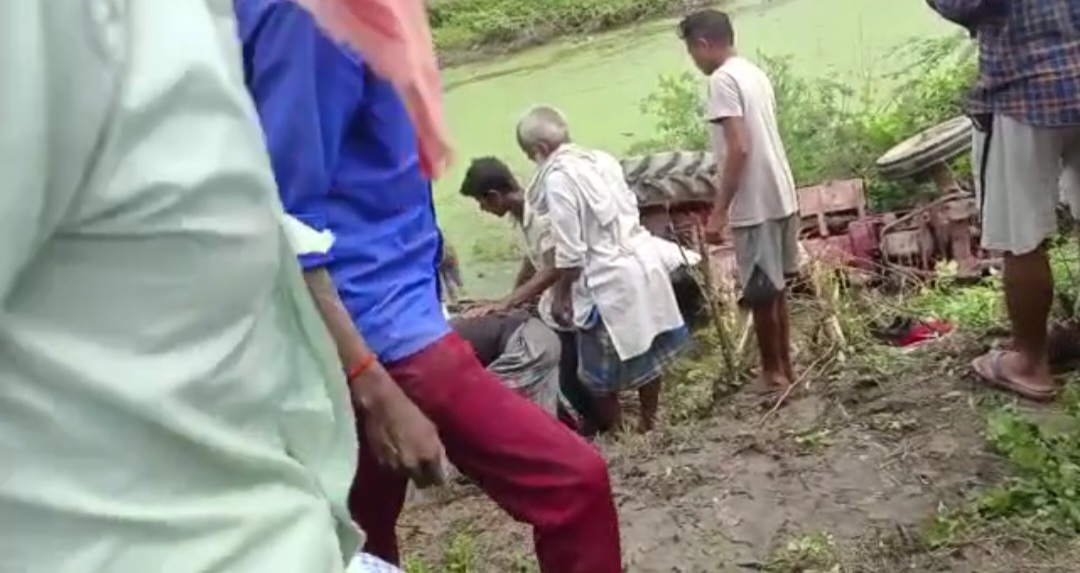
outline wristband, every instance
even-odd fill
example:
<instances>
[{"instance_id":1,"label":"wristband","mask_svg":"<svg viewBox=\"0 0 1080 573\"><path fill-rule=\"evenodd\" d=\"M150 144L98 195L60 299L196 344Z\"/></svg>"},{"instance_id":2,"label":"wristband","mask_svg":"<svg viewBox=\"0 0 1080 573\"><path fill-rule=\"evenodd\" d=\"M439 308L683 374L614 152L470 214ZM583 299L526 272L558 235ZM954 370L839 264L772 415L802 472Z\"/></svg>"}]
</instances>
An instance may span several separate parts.
<instances>
[{"instance_id":1,"label":"wristband","mask_svg":"<svg viewBox=\"0 0 1080 573\"><path fill-rule=\"evenodd\" d=\"M354 365L346 371L346 381L350 383L368 370L376 363L377 359L376 354L369 352Z\"/></svg>"}]
</instances>

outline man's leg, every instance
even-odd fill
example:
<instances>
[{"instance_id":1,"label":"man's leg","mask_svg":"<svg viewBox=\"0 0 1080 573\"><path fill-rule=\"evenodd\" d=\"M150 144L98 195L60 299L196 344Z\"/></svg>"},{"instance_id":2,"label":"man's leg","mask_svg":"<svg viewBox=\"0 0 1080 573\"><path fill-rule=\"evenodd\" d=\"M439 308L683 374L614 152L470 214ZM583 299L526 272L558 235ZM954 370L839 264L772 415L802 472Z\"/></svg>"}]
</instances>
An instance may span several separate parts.
<instances>
[{"instance_id":1,"label":"man's leg","mask_svg":"<svg viewBox=\"0 0 1080 573\"><path fill-rule=\"evenodd\" d=\"M602 395L596 395L592 397L597 428L600 433L606 434L619 433L623 428L623 420L621 404L617 393L610 393Z\"/></svg>"},{"instance_id":2,"label":"man's leg","mask_svg":"<svg viewBox=\"0 0 1080 573\"><path fill-rule=\"evenodd\" d=\"M1047 351L1047 322L1053 299L1053 283L1044 242L1056 231L1056 204L1060 196L1059 181L1062 170L1062 161L1073 162L1066 154L1071 142L1077 140L1076 130L1056 130L1035 128L1003 116L992 118L992 128L988 131L977 130L973 139L974 162L983 220L982 244L985 248L1005 252L1004 285L1007 311L1012 324L1015 352L993 351L975 360L972 365L982 379L994 385L1032 399L1052 399L1057 392L1050 374Z\"/></svg>"},{"instance_id":3,"label":"man's leg","mask_svg":"<svg viewBox=\"0 0 1080 573\"><path fill-rule=\"evenodd\" d=\"M640 416L638 429L639 433L646 433L650 432L654 429L659 407L659 401L662 388L662 378L659 377L647 383L638 390L638 394L640 403Z\"/></svg>"},{"instance_id":4,"label":"man's leg","mask_svg":"<svg viewBox=\"0 0 1080 573\"><path fill-rule=\"evenodd\" d=\"M782 272L784 284L777 296L776 311L780 334L778 338L777 350L779 355L784 375L790 384L796 381L791 350L790 314L787 300L788 294L787 281L798 275L800 262L798 237L801 220L799 214L795 212L786 219L779 222L777 229L779 234L778 241L778 256Z\"/></svg>"},{"instance_id":5,"label":"man's leg","mask_svg":"<svg viewBox=\"0 0 1080 573\"><path fill-rule=\"evenodd\" d=\"M780 318L782 310L786 312L786 304L782 307L780 297L783 292L783 270L781 264L781 248L778 222L768 221L759 225L733 229L733 235L737 262L742 288L743 300L750 306L755 334L758 341L761 363L760 383L763 391L769 392L786 387L789 381L784 364L784 328Z\"/></svg>"},{"instance_id":6,"label":"man's leg","mask_svg":"<svg viewBox=\"0 0 1080 573\"><path fill-rule=\"evenodd\" d=\"M560 391L581 418L582 427L576 429L583 435L590 436L596 433L598 424L592 397L582 383L578 375L578 360L577 335L575 331L557 331L561 344L559 369Z\"/></svg>"},{"instance_id":7,"label":"man's leg","mask_svg":"<svg viewBox=\"0 0 1080 573\"><path fill-rule=\"evenodd\" d=\"M784 377L790 384L796 381L791 353L790 316L787 301L787 290L783 289L777 296L775 308L779 334L777 341L777 352L780 357L781 368Z\"/></svg>"},{"instance_id":8,"label":"man's leg","mask_svg":"<svg viewBox=\"0 0 1080 573\"><path fill-rule=\"evenodd\" d=\"M482 489L515 519L533 525L540 570L546 573L622 573L617 513L612 498L606 463L594 448L544 412L505 388L479 364L467 343L452 333L411 358L387 366L404 391L438 427L451 462Z\"/></svg>"},{"instance_id":9,"label":"man's leg","mask_svg":"<svg viewBox=\"0 0 1080 573\"><path fill-rule=\"evenodd\" d=\"M357 472L350 493L349 501L350 511L353 518L366 534L366 542L364 551L391 563L400 564L400 557L396 534L396 524L404 503L407 491L408 481L406 477L381 466L375 457L373 450L367 443L362 421L358 415L357 423L359 442L359 454Z\"/></svg>"},{"instance_id":10,"label":"man's leg","mask_svg":"<svg viewBox=\"0 0 1080 573\"><path fill-rule=\"evenodd\" d=\"M779 313L777 306L777 298L770 301L757 304L751 307L751 311L753 318L753 325L759 348L761 366L760 381L766 391L784 387L786 381L779 344L783 333L782 325L778 321Z\"/></svg>"}]
</instances>

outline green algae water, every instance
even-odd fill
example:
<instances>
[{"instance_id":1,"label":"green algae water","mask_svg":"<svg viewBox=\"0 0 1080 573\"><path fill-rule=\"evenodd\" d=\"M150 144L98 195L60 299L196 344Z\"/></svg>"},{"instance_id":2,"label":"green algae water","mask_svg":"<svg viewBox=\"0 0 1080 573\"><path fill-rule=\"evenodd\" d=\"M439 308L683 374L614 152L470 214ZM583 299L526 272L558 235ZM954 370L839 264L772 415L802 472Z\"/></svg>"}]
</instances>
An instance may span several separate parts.
<instances>
[{"instance_id":1,"label":"green algae water","mask_svg":"<svg viewBox=\"0 0 1080 573\"><path fill-rule=\"evenodd\" d=\"M436 203L439 219L448 239L457 247L469 296L494 297L505 292L516 270L517 234L511 223L487 216L457 193L461 178L471 158L492 154L508 162L524 179L531 169L517 149L512 129L521 113L531 105L542 103L556 106L566 114L576 141L620 154L634 141L648 137L655 124L639 110L641 101L656 89L660 74L675 74L694 69L675 31L676 20L664 20L596 36L564 41L487 62L448 69L443 73L448 119L457 155L455 167L436 184ZM935 15L922 0L759 0L736 3L729 11L733 14L737 44L743 55L790 56L796 73L847 79L871 86L875 77L895 69L894 49L908 41L950 33L955 29Z\"/></svg>"}]
</instances>

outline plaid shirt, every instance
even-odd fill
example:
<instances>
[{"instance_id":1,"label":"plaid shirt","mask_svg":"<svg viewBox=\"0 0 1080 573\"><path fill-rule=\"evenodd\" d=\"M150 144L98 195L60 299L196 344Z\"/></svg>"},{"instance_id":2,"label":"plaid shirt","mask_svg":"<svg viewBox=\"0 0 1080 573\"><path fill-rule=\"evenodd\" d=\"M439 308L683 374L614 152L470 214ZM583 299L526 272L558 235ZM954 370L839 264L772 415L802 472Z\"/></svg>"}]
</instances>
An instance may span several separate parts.
<instances>
[{"instance_id":1,"label":"plaid shirt","mask_svg":"<svg viewBox=\"0 0 1080 573\"><path fill-rule=\"evenodd\" d=\"M979 43L979 75L970 100L970 113L989 113L1006 115L1033 126L1052 127L1080 125L1080 0L927 0L931 7L945 18L968 29L977 36Z\"/></svg>"}]
</instances>

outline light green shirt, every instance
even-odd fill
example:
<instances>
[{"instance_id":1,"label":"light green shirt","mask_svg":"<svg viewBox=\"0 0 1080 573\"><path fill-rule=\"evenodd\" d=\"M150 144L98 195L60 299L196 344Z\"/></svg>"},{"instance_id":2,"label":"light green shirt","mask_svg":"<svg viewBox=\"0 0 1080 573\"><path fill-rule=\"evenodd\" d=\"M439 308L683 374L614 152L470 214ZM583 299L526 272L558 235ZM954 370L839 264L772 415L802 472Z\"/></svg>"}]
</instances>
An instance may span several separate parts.
<instances>
[{"instance_id":1,"label":"light green shirt","mask_svg":"<svg viewBox=\"0 0 1080 573\"><path fill-rule=\"evenodd\" d=\"M231 0L5 0L0 3L0 407L0 573L340 573L361 540L344 507L356 457L355 425L339 362L304 286L281 225L281 212L254 111L244 90Z\"/></svg>"}]
</instances>

